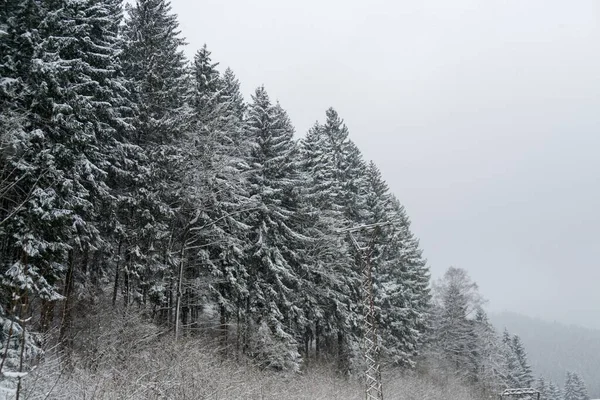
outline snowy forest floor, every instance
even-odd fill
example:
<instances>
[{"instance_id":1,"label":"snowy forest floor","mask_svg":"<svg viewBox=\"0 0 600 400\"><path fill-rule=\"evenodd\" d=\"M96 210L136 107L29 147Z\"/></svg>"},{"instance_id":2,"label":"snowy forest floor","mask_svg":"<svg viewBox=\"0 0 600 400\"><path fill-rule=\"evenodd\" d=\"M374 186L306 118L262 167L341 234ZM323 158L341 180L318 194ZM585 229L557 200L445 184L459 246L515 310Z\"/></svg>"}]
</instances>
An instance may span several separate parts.
<instances>
[{"instance_id":1,"label":"snowy forest floor","mask_svg":"<svg viewBox=\"0 0 600 400\"><path fill-rule=\"evenodd\" d=\"M301 374L285 374L261 370L244 361L227 359L220 354L218 348L206 338L184 338L175 343L171 334L165 334L155 325L144 321L141 316L131 312L117 317L105 310L98 313L89 313L87 320L88 325L80 328L74 340L70 364L66 363L67 358L49 350L44 360L24 380L24 399L129 399L133 400L172 399L290 400L294 399L327 400L351 400L364 398L363 386L358 379L344 378L325 365L308 366ZM384 383L385 398L389 399L418 400L427 399L431 400L444 399L469 400L478 398L461 385L447 382L443 384L434 378L414 373L407 374L396 371L386 371Z\"/></svg>"}]
</instances>

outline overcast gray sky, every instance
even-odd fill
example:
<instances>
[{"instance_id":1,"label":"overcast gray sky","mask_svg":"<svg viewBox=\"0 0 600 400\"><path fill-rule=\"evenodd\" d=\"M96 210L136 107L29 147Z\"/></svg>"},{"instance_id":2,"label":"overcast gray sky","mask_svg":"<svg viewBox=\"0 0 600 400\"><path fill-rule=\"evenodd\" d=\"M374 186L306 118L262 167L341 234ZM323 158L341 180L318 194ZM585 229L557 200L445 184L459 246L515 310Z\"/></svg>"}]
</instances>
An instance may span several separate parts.
<instances>
[{"instance_id":1,"label":"overcast gray sky","mask_svg":"<svg viewBox=\"0 0 600 400\"><path fill-rule=\"evenodd\" d=\"M451 265L467 269L490 301L490 310L509 310L543 318L600 328L600 1L593 0L477 0L415 0L409 1L387 0L172 0L173 10L179 14L182 30L189 43L189 55L206 42L216 61L235 70L247 95L260 83L288 110L300 136L331 106L337 109L366 158L374 160L410 215L435 278Z\"/></svg>"}]
</instances>

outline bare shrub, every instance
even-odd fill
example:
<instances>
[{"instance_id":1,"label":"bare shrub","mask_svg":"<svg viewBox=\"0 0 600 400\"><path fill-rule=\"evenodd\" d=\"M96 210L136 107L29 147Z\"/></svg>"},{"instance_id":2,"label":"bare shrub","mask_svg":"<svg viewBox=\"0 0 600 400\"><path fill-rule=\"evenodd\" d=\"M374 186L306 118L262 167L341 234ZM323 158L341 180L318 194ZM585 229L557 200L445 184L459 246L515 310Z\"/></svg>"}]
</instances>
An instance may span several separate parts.
<instances>
[{"instance_id":1,"label":"bare shrub","mask_svg":"<svg viewBox=\"0 0 600 400\"><path fill-rule=\"evenodd\" d=\"M123 399L136 400L172 399L177 400L197 399L224 400L355 400L364 399L363 386L359 381L342 377L329 365L312 365L301 373L278 373L259 369L243 359L237 361L224 359L215 340L187 337L175 343L171 334L144 320L140 312L128 311L89 312L88 325L78 327L69 369L64 369L64 356L57 352L47 352L47 358L25 380L25 395L21 398L35 400L49 399L64 400L70 399L103 400ZM475 399L466 388L452 382L442 385L422 374L404 374L394 370L385 376L385 399L420 400L468 400ZM118 321L109 324L102 321Z\"/></svg>"}]
</instances>

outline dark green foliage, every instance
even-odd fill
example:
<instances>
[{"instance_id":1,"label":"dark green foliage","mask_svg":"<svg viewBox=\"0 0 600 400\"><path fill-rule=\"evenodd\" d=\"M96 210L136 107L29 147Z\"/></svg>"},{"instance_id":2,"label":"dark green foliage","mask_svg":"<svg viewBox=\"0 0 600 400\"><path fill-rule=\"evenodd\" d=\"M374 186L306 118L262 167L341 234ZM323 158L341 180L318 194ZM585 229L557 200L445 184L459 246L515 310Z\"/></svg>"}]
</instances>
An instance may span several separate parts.
<instances>
[{"instance_id":1,"label":"dark green foliage","mask_svg":"<svg viewBox=\"0 0 600 400\"><path fill-rule=\"evenodd\" d=\"M123 31L124 46L123 57L123 69L136 111L132 123L134 130L128 138L130 144L138 147L127 167L129 173L119 192L119 218L122 232L120 238L124 261L123 276L123 286L126 304L132 300L145 303L149 300L168 308L168 286L172 284L171 275L178 263L174 256L179 251L175 244L184 239L180 236L186 218L176 214L182 203L182 182L187 148L185 134L190 122L189 109L186 104L186 94L189 82L184 55L181 48L186 43L180 36L176 15L172 14L169 3L163 0L140 0L133 6L127 6L128 15Z\"/></svg>"},{"instance_id":2,"label":"dark green foliage","mask_svg":"<svg viewBox=\"0 0 600 400\"><path fill-rule=\"evenodd\" d=\"M67 351L78 326L72 322L88 305L108 298L113 307L136 305L167 331L177 325L180 334L194 334L200 327L215 326L224 353L246 354L263 366L281 370L299 370L303 361L333 359L342 373L361 373L362 293L358 252L344 229L381 222L390 223L384 228L354 234L361 245L372 244L376 302L384 359L398 366L412 367L424 343L430 304L428 269L404 208L394 197L374 163L367 165L336 110L328 109L324 124L316 124L300 144L295 141L293 123L280 105L272 102L262 86L246 106L238 80L229 68L222 75L205 45L189 64L182 51L184 43L169 3L163 0L139 0L126 7L127 16L123 22L121 0L3 1L0 11L0 225L3 310L21 308L32 319L31 326L46 331L59 326L59 339Z\"/></svg>"}]
</instances>

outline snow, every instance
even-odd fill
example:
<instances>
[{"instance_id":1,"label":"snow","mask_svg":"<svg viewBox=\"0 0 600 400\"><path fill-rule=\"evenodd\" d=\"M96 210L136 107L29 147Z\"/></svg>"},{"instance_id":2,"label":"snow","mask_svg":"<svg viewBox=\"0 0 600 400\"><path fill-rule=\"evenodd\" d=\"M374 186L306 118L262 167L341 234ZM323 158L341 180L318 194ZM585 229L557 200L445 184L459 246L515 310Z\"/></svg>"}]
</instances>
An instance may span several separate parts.
<instances>
[{"instance_id":1,"label":"snow","mask_svg":"<svg viewBox=\"0 0 600 400\"><path fill-rule=\"evenodd\" d=\"M24 377L29 373L25 372L19 372L3 371L2 374L3 375L6 377L11 378L22 378Z\"/></svg>"}]
</instances>

